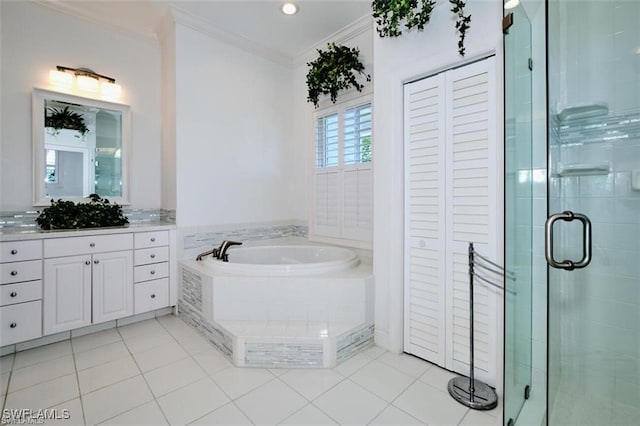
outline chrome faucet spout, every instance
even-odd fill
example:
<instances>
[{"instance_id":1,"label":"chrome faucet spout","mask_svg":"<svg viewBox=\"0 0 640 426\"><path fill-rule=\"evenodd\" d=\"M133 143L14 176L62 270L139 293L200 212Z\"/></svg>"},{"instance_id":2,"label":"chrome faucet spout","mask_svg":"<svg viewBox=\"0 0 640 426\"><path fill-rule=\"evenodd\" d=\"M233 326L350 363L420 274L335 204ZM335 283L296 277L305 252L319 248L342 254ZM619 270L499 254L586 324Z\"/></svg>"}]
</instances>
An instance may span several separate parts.
<instances>
[{"instance_id":1,"label":"chrome faucet spout","mask_svg":"<svg viewBox=\"0 0 640 426\"><path fill-rule=\"evenodd\" d=\"M217 258L222 260L224 262L228 262L228 256L227 251L231 246L238 245L242 245L242 242L231 241L229 240L224 240L218 249Z\"/></svg>"},{"instance_id":2,"label":"chrome faucet spout","mask_svg":"<svg viewBox=\"0 0 640 426\"><path fill-rule=\"evenodd\" d=\"M212 256L216 257L218 249L216 248L213 249L202 253L201 253L196 257L196 261L200 261L205 257L209 255L214 255Z\"/></svg>"}]
</instances>

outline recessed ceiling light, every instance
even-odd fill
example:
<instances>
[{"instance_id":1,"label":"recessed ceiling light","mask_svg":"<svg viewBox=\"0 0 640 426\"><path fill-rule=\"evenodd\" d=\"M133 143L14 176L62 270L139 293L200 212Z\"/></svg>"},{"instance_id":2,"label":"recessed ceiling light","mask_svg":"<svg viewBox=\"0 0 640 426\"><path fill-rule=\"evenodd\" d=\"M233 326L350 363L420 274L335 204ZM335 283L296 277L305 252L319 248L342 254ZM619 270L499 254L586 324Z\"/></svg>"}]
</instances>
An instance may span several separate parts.
<instances>
[{"instance_id":1,"label":"recessed ceiling light","mask_svg":"<svg viewBox=\"0 0 640 426\"><path fill-rule=\"evenodd\" d=\"M518 0L507 0L504 5L504 9L511 9L517 7L520 3L520 1Z\"/></svg>"},{"instance_id":2,"label":"recessed ceiling light","mask_svg":"<svg viewBox=\"0 0 640 426\"><path fill-rule=\"evenodd\" d=\"M286 14L287 15L292 15L296 13L297 13L298 9L297 5L295 3L287 2L282 5L281 9L282 13Z\"/></svg>"}]
</instances>

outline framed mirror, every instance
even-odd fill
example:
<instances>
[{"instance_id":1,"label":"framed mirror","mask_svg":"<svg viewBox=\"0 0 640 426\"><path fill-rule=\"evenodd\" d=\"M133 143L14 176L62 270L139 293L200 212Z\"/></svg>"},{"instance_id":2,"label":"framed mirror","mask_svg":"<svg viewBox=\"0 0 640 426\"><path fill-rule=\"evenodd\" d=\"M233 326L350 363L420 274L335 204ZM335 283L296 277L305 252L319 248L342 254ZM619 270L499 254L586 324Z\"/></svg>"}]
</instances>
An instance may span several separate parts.
<instances>
[{"instance_id":1,"label":"framed mirror","mask_svg":"<svg viewBox=\"0 0 640 426\"><path fill-rule=\"evenodd\" d=\"M129 204L129 190L128 174L130 133L130 107L126 105L87 98L41 89L34 89L32 109L33 135L33 174L34 178L33 199L34 206L49 206L52 199L59 199L79 201L94 193L115 202L125 205Z\"/></svg>"}]
</instances>

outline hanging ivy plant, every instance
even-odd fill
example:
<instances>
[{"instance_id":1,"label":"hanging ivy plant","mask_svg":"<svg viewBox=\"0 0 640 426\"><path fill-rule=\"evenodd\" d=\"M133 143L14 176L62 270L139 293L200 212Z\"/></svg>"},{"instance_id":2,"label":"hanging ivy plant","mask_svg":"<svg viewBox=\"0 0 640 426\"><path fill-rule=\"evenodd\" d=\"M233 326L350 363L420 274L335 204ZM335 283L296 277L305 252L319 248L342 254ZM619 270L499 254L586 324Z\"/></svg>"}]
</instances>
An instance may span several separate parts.
<instances>
[{"instance_id":1,"label":"hanging ivy plant","mask_svg":"<svg viewBox=\"0 0 640 426\"><path fill-rule=\"evenodd\" d=\"M458 31L459 35L458 47L458 51L461 56L464 56L465 52L464 42L467 30L470 28L471 14L465 16L464 13L465 2L461 0L449 0L453 6L451 10L457 17L456 21L455 26Z\"/></svg>"},{"instance_id":2,"label":"hanging ivy plant","mask_svg":"<svg viewBox=\"0 0 640 426\"><path fill-rule=\"evenodd\" d=\"M336 103L338 92L353 87L360 92L364 86L357 80L360 75L366 76L366 81L371 81L370 75L364 73L364 66L359 59L359 49L328 43L326 50L317 49L318 55L317 59L307 64L310 68L307 74L306 79L308 90L308 94L307 101L313 103L317 109L319 102L319 96L323 94L329 94L333 103Z\"/></svg>"},{"instance_id":3,"label":"hanging ivy plant","mask_svg":"<svg viewBox=\"0 0 640 426\"><path fill-rule=\"evenodd\" d=\"M431 13L435 5L435 0L374 0L372 4L373 16L376 20L378 34L382 37L399 37L402 33L401 25L403 24L407 31L416 28L421 31L430 19Z\"/></svg>"},{"instance_id":4,"label":"hanging ivy plant","mask_svg":"<svg viewBox=\"0 0 640 426\"><path fill-rule=\"evenodd\" d=\"M373 0L372 4L373 16L376 21L376 28L380 37L397 37L401 35L403 30L402 25L407 31L415 28L419 31L423 30L425 26L429 21L433 10L436 4L436 0ZM461 0L448 0L453 6L451 10L456 15L456 20L455 27L459 34L458 51L462 57L465 53L464 42L467 31L470 27L471 15L464 15L465 2Z\"/></svg>"},{"instance_id":5,"label":"hanging ivy plant","mask_svg":"<svg viewBox=\"0 0 640 426\"><path fill-rule=\"evenodd\" d=\"M83 115L79 113L71 111L67 105L64 109L58 109L51 107L45 108L45 127L51 128L54 135L59 134L61 129L66 129L77 130L83 138L89 130L85 123Z\"/></svg>"}]
</instances>

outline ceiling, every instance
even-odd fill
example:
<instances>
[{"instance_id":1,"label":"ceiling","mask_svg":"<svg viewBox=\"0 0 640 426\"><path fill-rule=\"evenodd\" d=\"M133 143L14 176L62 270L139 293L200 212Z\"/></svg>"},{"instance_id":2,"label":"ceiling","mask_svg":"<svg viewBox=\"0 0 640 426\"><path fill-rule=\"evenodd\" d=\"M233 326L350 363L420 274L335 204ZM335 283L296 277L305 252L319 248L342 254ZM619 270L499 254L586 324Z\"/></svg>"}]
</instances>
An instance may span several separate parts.
<instances>
[{"instance_id":1,"label":"ceiling","mask_svg":"<svg viewBox=\"0 0 640 426\"><path fill-rule=\"evenodd\" d=\"M184 0L168 1L146 0L35 0L41 4L80 17L155 39L157 30L163 18L171 8L177 9L184 16L197 20L200 27L206 26L217 32L222 32L232 37L240 37L256 45L292 59L306 52L319 42L360 18L371 13L370 0L296 0L299 10L297 14L290 16L285 15L279 10L283 0L202 0L198 1Z\"/></svg>"}]
</instances>

